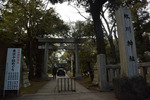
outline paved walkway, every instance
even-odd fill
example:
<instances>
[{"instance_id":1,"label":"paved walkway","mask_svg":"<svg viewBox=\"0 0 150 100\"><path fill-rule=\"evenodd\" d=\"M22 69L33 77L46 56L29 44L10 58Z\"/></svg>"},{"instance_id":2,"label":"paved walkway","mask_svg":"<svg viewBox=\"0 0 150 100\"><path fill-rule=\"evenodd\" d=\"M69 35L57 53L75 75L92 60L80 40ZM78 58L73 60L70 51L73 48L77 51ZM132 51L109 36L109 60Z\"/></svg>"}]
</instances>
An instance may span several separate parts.
<instances>
[{"instance_id":1,"label":"paved walkway","mask_svg":"<svg viewBox=\"0 0 150 100\"><path fill-rule=\"evenodd\" d=\"M76 92L64 92L58 93L56 88L57 86L57 82L56 80L52 80L50 81L42 88L35 94L29 94L23 95L19 97L15 98L4 98L1 100L117 100L114 95L114 93L108 92L92 92L87 89L78 83L76 81Z\"/></svg>"}]
</instances>

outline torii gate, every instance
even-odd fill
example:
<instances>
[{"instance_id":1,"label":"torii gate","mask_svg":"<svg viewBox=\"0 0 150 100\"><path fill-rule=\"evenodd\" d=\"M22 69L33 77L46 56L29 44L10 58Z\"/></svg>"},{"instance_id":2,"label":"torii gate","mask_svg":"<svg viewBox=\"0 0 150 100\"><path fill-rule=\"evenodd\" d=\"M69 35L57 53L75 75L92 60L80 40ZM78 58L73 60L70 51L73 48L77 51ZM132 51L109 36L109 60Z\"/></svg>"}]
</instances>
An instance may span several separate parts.
<instances>
[{"instance_id":1,"label":"torii gate","mask_svg":"<svg viewBox=\"0 0 150 100\"><path fill-rule=\"evenodd\" d=\"M74 77L78 78L81 77L80 69L79 64L79 63L78 49L83 49L83 47L79 46L78 47L78 43L82 43L85 41L82 39L66 38L65 39L59 38L37 38L38 40L38 42L42 42L46 44L45 45L39 46L38 47L39 49L43 49L45 50L44 53L44 67L43 71L42 76L44 79L48 79L47 71L48 57L48 50L51 49L68 49L73 50L74 48L75 52L75 56L76 70L76 76ZM63 45L59 46L54 46L47 44L49 43L74 43L74 46L61 46Z\"/></svg>"}]
</instances>

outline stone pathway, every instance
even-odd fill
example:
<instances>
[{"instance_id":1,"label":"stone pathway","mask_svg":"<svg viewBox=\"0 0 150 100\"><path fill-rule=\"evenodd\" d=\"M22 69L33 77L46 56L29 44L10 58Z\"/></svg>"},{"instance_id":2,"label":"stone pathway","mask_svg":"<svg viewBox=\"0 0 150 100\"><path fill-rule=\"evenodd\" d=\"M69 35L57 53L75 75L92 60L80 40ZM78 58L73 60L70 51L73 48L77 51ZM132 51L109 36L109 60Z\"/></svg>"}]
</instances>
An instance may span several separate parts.
<instances>
[{"instance_id":1,"label":"stone pathway","mask_svg":"<svg viewBox=\"0 0 150 100\"><path fill-rule=\"evenodd\" d=\"M78 83L76 81L76 92L62 92L58 93L57 90L57 82L56 80L52 80L50 81L42 88L35 94L29 94L23 95L19 97L13 98L8 97L6 98L1 99L4 100L117 100L114 95L114 93L110 92L92 92L87 89Z\"/></svg>"}]
</instances>

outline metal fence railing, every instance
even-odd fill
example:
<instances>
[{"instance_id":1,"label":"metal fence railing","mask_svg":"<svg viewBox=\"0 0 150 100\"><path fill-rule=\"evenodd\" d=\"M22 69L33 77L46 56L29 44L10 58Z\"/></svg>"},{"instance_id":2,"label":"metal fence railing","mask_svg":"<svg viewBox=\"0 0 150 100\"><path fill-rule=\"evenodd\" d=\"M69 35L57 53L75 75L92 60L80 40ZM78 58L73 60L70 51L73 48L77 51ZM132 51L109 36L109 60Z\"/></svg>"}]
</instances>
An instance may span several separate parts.
<instances>
[{"instance_id":1,"label":"metal fence railing","mask_svg":"<svg viewBox=\"0 0 150 100\"><path fill-rule=\"evenodd\" d=\"M58 78L57 82L57 86L58 92L70 92L68 91L75 92L76 90L76 84L74 78Z\"/></svg>"}]
</instances>

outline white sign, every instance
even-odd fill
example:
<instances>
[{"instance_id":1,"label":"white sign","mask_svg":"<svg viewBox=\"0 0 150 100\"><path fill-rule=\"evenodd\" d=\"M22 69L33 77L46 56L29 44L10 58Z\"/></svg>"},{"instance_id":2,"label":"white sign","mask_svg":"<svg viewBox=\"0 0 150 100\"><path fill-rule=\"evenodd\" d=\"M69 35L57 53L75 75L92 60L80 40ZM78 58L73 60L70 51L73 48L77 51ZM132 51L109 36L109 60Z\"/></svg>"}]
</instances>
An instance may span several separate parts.
<instances>
[{"instance_id":1,"label":"white sign","mask_svg":"<svg viewBox=\"0 0 150 100\"><path fill-rule=\"evenodd\" d=\"M5 90L19 90L20 75L20 71L21 57L21 48L8 48L7 55L6 67L5 74L4 91Z\"/></svg>"}]
</instances>

